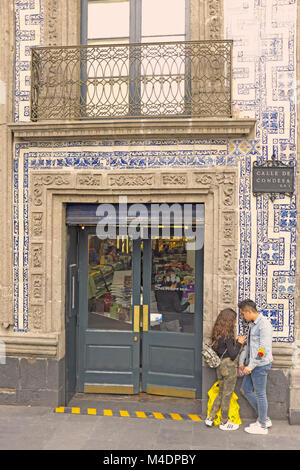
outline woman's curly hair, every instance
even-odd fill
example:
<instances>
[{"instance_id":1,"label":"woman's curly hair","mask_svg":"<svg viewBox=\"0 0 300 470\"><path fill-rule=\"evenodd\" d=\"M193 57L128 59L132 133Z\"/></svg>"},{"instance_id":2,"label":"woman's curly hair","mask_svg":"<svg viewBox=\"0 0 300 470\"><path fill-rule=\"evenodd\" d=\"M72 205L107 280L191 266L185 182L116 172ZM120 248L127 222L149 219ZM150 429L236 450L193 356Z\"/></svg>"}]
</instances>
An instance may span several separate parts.
<instances>
[{"instance_id":1,"label":"woman's curly hair","mask_svg":"<svg viewBox=\"0 0 300 470\"><path fill-rule=\"evenodd\" d=\"M221 337L233 337L235 340L235 322L237 317L237 313L231 308L226 308L220 312L217 318L213 327L212 334L212 338L213 348L217 350L218 342Z\"/></svg>"}]
</instances>

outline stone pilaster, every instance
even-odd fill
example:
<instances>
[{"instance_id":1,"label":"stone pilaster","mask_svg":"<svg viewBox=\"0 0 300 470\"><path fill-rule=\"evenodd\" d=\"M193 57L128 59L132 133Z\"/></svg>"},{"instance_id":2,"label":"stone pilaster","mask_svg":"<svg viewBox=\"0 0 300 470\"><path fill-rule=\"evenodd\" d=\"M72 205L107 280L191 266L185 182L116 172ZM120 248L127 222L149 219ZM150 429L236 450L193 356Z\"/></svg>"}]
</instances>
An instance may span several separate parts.
<instances>
[{"instance_id":1,"label":"stone pilaster","mask_svg":"<svg viewBox=\"0 0 300 470\"><path fill-rule=\"evenodd\" d=\"M191 0L191 40L213 40L224 39L224 23L223 0Z\"/></svg>"},{"instance_id":2,"label":"stone pilaster","mask_svg":"<svg viewBox=\"0 0 300 470\"><path fill-rule=\"evenodd\" d=\"M76 45L80 44L80 0L44 0L44 33L42 42L44 46L59 46Z\"/></svg>"},{"instance_id":3,"label":"stone pilaster","mask_svg":"<svg viewBox=\"0 0 300 470\"><path fill-rule=\"evenodd\" d=\"M8 125L13 119L13 114L14 68L14 0L4 0L0 2L0 143L0 177L1 193L0 216L1 223L0 228L1 258L0 256L0 328L7 328L13 323L12 288L12 146L11 135Z\"/></svg>"}]
</instances>

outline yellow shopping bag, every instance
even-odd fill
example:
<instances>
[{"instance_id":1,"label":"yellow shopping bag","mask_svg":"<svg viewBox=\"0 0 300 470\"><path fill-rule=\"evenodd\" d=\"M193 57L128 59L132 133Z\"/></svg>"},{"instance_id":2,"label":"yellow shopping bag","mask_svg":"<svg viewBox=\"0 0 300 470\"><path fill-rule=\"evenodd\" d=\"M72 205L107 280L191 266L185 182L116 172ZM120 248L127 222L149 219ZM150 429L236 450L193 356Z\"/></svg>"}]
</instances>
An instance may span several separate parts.
<instances>
[{"instance_id":1,"label":"yellow shopping bag","mask_svg":"<svg viewBox=\"0 0 300 470\"><path fill-rule=\"evenodd\" d=\"M233 393L231 398L229 410L229 418L232 423L238 424L242 424L239 412L240 407L237 401L238 399L237 394ZM215 400L219 392L219 383L217 380L208 392L209 400L207 406L207 416L210 416L210 411ZM215 426L219 426L221 419L221 409L218 410L214 423Z\"/></svg>"}]
</instances>

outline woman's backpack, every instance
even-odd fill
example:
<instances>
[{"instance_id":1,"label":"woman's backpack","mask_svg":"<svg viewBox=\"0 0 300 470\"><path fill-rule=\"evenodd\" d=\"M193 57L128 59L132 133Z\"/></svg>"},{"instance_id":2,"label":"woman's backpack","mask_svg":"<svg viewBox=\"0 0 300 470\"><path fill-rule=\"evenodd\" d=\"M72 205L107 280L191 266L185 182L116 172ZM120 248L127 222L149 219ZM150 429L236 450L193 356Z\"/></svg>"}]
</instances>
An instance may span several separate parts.
<instances>
[{"instance_id":1,"label":"woman's backpack","mask_svg":"<svg viewBox=\"0 0 300 470\"><path fill-rule=\"evenodd\" d=\"M202 351L202 355L204 358L209 367L213 368L217 368L220 364L223 357L227 349L227 347L220 358L212 347L212 344L208 343L205 343Z\"/></svg>"}]
</instances>

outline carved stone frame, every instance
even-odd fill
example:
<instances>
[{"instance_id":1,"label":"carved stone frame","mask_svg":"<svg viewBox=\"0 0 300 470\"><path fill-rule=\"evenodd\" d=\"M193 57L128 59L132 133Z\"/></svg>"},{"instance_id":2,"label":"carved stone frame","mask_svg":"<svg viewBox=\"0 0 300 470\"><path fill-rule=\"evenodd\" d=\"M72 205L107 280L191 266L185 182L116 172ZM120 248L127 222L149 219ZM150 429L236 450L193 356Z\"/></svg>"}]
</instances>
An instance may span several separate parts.
<instances>
[{"instance_id":1,"label":"carved stone frame","mask_svg":"<svg viewBox=\"0 0 300 470\"><path fill-rule=\"evenodd\" d=\"M126 195L129 202L201 202L205 204L204 273L204 337L209 335L215 318L221 309L227 307L235 307L237 296L237 242L238 232L237 209L237 173L235 169L216 168L207 170L174 170L161 172L157 170L133 171L128 170L112 172L106 171L92 172L88 171L52 172L30 171L30 203L29 216L30 220L29 269L29 302L28 335L56 335L62 339L58 343L57 360L65 356L64 333L65 326L66 242L65 205L70 202L85 203L119 202L119 195Z\"/></svg>"}]
</instances>

